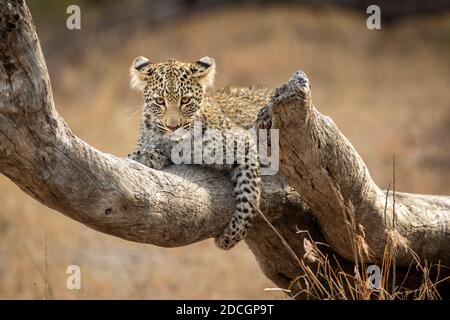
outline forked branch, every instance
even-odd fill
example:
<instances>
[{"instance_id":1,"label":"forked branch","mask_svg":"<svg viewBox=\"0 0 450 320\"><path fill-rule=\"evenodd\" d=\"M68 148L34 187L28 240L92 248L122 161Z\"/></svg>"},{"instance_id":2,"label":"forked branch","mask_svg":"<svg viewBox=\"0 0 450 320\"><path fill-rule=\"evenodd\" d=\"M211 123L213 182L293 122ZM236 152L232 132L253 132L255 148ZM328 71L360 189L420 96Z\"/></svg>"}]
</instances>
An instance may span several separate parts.
<instances>
[{"instance_id":1,"label":"forked branch","mask_svg":"<svg viewBox=\"0 0 450 320\"><path fill-rule=\"evenodd\" d=\"M163 171L155 171L136 162L100 152L74 135L55 109L48 74L30 13L24 1L0 0L0 171L27 193L42 203L93 229L129 240L168 247L181 246L212 237L221 232L232 214L234 205L229 179L226 175L202 167L172 166ZM372 180L361 158L329 118L322 115L312 106L309 83L305 75L299 71L289 82L277 89L270 103L264 109L259 120L260 126L280 129L280 169L288 184L279 176L263 178L262 212L300 258L304 255L303 239L308 235L297 230L306 230L314 240L328 242L334 252L352 261L345 223L344 213L351 213L364 228L367 241L374 251L374 261L381 257L385 242L387 227L383 214L385 196ZM426 196L397 193L396 198L397 230L422 259L450 265L450 198L443 196ZM301 272L297 262L263 218L257 218L246 240L265 274L279 286L286 288ZM407 265L410 260L408 253L398 256L398 265ZM392 220L392 196L390 196L387 209L388 221ZM349 262L341 258L342 265Z\"/></svg>"}]
</instances>

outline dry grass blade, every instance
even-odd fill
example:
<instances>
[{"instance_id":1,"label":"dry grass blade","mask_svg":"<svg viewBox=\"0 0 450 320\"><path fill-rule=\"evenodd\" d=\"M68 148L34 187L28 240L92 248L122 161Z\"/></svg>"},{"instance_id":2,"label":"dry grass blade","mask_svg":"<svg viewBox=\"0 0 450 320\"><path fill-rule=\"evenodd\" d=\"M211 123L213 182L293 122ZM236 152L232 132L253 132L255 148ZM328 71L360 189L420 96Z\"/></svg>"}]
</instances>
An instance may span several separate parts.
<instances>
[{"instance_id":1,"label":"dry grass blade","mask_svg":"<svg viewBox=\"0 0 450 320\"><path fill-rule=\"evenodd\" d=\"M274 231L287 249L298 263L303 274L294 279L288 289L279 289L294 298L301 296L310 299L345 300L401 300L410 299L427 300L442 299L436 286L449 278L439 280L439 271L442 266L437 265L437 276L433 282L430 277L430 270L432 266L422 265L416 253L411 250L405 238L395 229L386 230L386 243L383 258L381 262L380 288L372 288L369 284L369 280L366 273L367 267L365 262L370 258L372 251L365 239L365 235L363 226L355 222L354 207L351 202L346 206L348 209L344 214L354 259L354 269L353 274L346 272L341 266L338 259L334 256L334 264L329 260L328 256L322 253L318 246L319 242L315 242L307 231L298 229L296 233L306 233L308 237L304 238L303 243L305 252L301 260L282 236L265 216L257 209L263 218ZM394 277L392 273L394 262L394 254L402 249L412 255L413 260L400 286L391 291L389 289ZM414 290L403 287L413 265L422 275L423 281L420 287Z\"/></svg>"}]
</instances>

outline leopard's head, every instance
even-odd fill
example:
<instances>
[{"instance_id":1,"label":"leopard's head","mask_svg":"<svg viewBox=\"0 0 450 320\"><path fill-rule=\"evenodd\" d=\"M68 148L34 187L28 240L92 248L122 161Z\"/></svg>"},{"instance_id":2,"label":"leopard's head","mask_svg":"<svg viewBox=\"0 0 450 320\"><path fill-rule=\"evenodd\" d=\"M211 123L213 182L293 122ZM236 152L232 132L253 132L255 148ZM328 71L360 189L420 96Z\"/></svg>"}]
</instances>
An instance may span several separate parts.
<instances>
[{"instance_id":1,"label":"leopard's head","mask_svg":"<svg viewBox=\"0 0 450 320\"><path fill-rule=\"evenodd\" d=\"M180 128L188 130L192 127L193 120L195 115L200 108L207 88L213 85L215 70L215 63L213 59L209 57L205 57L193 63L184 63L173 59L160 63L151 63L146 57L138 57L133 62L130 69L131 81L131 86L142 92L145 101L144 110L144 121L147 129L154 128L163 135L170 136L176 130Z\"/></svg>"}]
</instances>

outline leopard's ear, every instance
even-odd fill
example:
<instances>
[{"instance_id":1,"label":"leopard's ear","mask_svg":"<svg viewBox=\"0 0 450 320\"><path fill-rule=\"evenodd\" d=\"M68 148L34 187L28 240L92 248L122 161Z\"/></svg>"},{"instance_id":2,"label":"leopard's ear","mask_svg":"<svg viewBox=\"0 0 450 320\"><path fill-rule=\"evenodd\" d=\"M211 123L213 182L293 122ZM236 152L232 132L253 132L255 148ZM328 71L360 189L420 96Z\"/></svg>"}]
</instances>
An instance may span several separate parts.
<instances>
[{"instance_id":1,"label":"leopard's ear","mask_svg":"<svg viewBox=\"0 0 450 320\"><path fill-rule=\"evenodd\" d=\"M135 59L134 60L130 68L130 76L131 78L130 83L131 87L140 91L141 91L145 88L144 76L148 71L151 64L151 62L147 58L140 56Z\"/></svg>"},{"instance_id":2,"label":"leopard's ear","mask_svg":"<svg viewBox=\"0 0 450 320\"><path fill-rule=\"evenodd\" d=\"M191 65L194 67L192 68L193 74L203 86L205 89L210 87L213 85L215 76L216 69L216 65L214 59L207 56L200 59Z\"/></svg>"}]
</instances>

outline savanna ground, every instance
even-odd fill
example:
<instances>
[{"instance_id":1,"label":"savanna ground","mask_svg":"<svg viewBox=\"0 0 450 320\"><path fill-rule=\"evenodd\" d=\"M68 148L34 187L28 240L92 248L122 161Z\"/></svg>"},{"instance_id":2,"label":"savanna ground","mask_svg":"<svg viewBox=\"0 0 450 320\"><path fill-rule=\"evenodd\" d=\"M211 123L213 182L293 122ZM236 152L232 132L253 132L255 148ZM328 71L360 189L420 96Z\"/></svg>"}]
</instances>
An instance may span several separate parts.
<instances>
[{"instance_id":1,"label":"savanna ground","mask_svg":"<svg viewBox=\"0 0 450 320\"><path fill-rule=\"evenodd\" d=\"M365 14L332 9L315 9L299 7L277 6L273 7L238 7L191 14L161 25L137 24L127 28L85 27L80 31L65 30L65 10L50 24L45 15L34 15L52 81L57 108L76 135L102 151L122 156L132 149L137 138L141 97L129 88L128 67L135 56L143 55L156 62L172 57L187 61L193 61L205 55L215 57L218 67L216 85L257 85L276 86L287 80L295 70L302 69L308 74L313 86L313 100L320 111L330 116L363 157L375 181L384 189L392 179L392 154L396 154L396 188L400 191L433 194L450 194L450 58L450 15L409 18L384 26L380 32L366 29ZM218 251L211 240L181 248L169 249L129 242L94 231L40 204L22 192L4 176L0 176L0 298L19 299L60 298L64 299L137 298L184 299L207 298L248 298L255 299L282 298L283 294L263 290L274 286L260 271L253 256L243 242L229 252ZM80 265L82 274L82 290L66 290L66 267L71 264ZM54 41L55 33L65 41ZM101 13L91 14L101 21Z\"/></svg>"}]
</instances>

